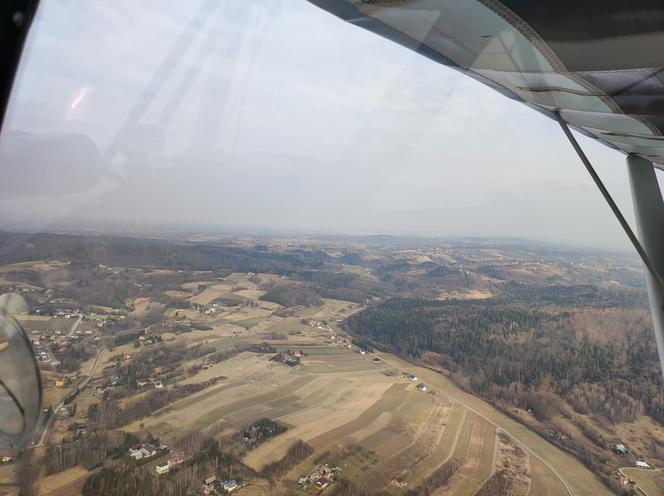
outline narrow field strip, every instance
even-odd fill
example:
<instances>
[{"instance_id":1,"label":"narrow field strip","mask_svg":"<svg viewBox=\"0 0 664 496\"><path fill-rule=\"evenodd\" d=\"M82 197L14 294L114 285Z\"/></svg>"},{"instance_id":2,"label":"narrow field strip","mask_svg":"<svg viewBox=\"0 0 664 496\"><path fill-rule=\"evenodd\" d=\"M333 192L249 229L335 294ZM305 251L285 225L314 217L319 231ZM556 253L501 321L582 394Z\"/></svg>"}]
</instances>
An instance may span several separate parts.
<instances>
[{"instance_id":1,"label":"narrow field strip","mask_svg":"<svg viewBox=\"0 0 664 496\"><path fill-rule=\"evenodd\" d=\"M416 485L423 479L444 463L451 457L465 414L465 409L460 403L454 402L448 414L439 439L430 456L414 467L412 471L408 474L406 479L410 486Z\"/></svg>"},{"instance_id":2,"label":"narrow field strip","mask_svg":"<svg viewBox=\"0 0 664 496\"><path fill-rule=\"evenodd\" d=\"M403 385L395 384L388 389L379 400L364 411L355 419L345 424L309 440L308 442L317 450L321 450L341 440L355 432L366 427L376 420L381 413L394 410L395 406L399 405L403 397Z\"/></svg>"},{"instance_id":3,"label":"narrow field strip","mask_svg":"<svg viewBox=\"0 0 664 496\"><path fill-rule=\"evenodd\" d=\"M250 396L237 401L232 402L204 413L194 419L189 423L173 430L167 437L170 442L195 430L201 430L228 415L236 411L245 409L255 405L262 405L285 395L290 394L304 385L313 380L313 377L299 377L288 383L271 391ZM169 421L166 417L164 420Z\"/></svg>"}]
</instances>

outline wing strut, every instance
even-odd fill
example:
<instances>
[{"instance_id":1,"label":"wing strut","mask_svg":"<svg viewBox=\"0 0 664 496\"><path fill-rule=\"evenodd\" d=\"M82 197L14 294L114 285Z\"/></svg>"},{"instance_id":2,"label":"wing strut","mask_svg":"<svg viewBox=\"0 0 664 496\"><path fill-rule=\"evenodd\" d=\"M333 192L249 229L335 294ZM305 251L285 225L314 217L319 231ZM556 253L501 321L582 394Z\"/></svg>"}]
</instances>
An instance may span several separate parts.
<instances>
[{"instance_id":1,"label":"wing strut","mask_svg":"<svg viewBox=\"0 0 664 496\"><path fill-rule=\"evenodd\" d=\"M655 279L660 288L664 290L664 279L637 237L634 233L617 205L606 188L587 157L576 140L564 119L556 111L556 117L561 127L598 188L607 202L623 229L639 255L651 276Z\"/></svg>"},{"instance_id":2,"label":"wing strut","mask_svg":"<svg viewBox=\"0 0 664 496\"><path fill-rule=\"evenodd\" d=\"M639 156L629 155L627 159L634 209L639 235L644 249L649 254L660 276L664 271L664 203L655 172L655 168L651 162ZM663 373L664 375L664 304L664 288L651 272L646 278L654 330Z\"/></svg>"},{"instance_id":3,"label":"wing strut","mask_svg":"<svg viewBox=\"0 0 664 496\"><path fill-rule=\"evenodd\" d=\"M664 281L662 275L664 271L664 204L653 164L644 158L634 155L628 155L627 160L634 208L639 234L643 243L637 238L583 151L571 132L567 124L557 112L557 120L583 163L640 256L647 270L646 279L653 325L662 372L664 378Z\"/></svg>"}]
</instances>

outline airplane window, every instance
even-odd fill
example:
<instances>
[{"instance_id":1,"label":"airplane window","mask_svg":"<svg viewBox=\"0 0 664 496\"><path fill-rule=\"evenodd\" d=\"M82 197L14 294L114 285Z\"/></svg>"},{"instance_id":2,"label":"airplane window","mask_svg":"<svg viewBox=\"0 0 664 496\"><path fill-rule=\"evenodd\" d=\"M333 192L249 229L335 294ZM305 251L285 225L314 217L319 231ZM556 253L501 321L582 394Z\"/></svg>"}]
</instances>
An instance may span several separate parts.
<instances>
[{"instance_id":1,"label":"airplane window","mask_svg":"<svg viewBox=\"0 0 664 496\"><path fill-rule=\"evenodd\" d=\"M664 207L661 192L664 146L662 45L664 10L653 2L553 2L430 0L87 1L41 0L28 30L0 136L0 493L28 495L354 495L569 496L664 494L664 393L662 388L664 344ZM27 12L10 12L7 22L20 29Z\"/></svg>"}]
</instances>

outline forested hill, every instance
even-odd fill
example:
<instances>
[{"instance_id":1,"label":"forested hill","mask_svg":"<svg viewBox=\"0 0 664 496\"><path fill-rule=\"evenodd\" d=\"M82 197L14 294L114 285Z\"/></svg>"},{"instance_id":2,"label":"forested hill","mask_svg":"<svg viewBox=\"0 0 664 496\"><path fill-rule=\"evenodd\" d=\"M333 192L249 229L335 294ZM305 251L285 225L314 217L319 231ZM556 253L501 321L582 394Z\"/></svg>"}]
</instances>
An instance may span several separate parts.
<instances>
[{"instance_id":1,"label":"forested hill","mask_svg":"<svg viewBox=\"0 0 664 496\"><path fill-rule=\"evenodd\" d=\"M577 327L571 316L575 309L568 304L564 307L543 306L500 300L476 301L431 301L394 298L349 317L347 324L354 334L382 348L416 359L426 353L428 359L453 372L463 372L475 392L520 406L527 406L543 416L550 416L556 406L535 400L539 391L549 391L565 397L580 410L590 410L612 422L634 419L644 411L664 424L664 396L660 393L661 379L654 338L646 320L638 319L622 336L609 339L594 339ZM605 402L595 403L592 392L596 384L606 391ZM521 386L516 394L514 385Z\"/></svg>"},{"instance_id":2,"label":"forested hill","mask_svg":"<svg viewBox=\"0 0 664 496\"><path fill-rule=\"evenodd\" d=\"M574 423L594 444L599 462L615 440L600 433L613 431L611 426L623 422L635 422L645 414L664 425L664 395L655 343L647 312L634 302L632 293L621 295L620 290L609 294L593 289L594 297L567 298L583 290L569 288L559 291L548 287L538 299L536 287L523 299L518 297L469 301L436 301L395 298L368 308L346 320L349 330L358 338L376 347L450 371L456 382L509 412L521 409L526 419L532 414L540 432L560 430L550 421L562 417ZM580 457L592 458L582 446L567 446ZM594 301L595 307L573 306L574 300L587 304ZM552 304L552 296L558 291L561 296L559 305ZM578 442L569 435L565 443L572 444ZM587 334L586 329L599 329L599 333Z\"/></svg>"},{"instance_id":3,"label":"forested hill","mask_svg":"<svg viewBox=\"0 0 664 496\"><path fill-rule=\"evenodd\" d=\"M240 272L267 272L283 274L290 274L302 270L309 270L317 268L330 257L319 251L298 250L287 253L275 253L255 248L244 248L225 246L214 243L180 242L169 240L121 237L70 235L44 233L30 234L21 234L0 232L0 264L54 259L79 263L148 268L159 268L185 270L224 270Z\"/></svg>"}]
</instances>

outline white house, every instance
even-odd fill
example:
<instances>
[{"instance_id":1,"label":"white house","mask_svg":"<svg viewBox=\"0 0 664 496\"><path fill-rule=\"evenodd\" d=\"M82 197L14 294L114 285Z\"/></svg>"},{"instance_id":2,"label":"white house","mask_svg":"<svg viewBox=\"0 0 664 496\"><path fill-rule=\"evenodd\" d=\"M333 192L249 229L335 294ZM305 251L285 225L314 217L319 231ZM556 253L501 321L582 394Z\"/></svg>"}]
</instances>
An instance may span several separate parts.
<instances>
[{"instance_id":1,"label":"white house","mask_svg":"<svg viewBox=\"0 0 664 496\"><path fill-rule=\"evenodd\" d=\"M133 446L129 448L129 453L132 458L139 460L144 457L148 457L156 455L157 451L153 446L146 444L142 443Z\"/></svg>"},{"instance_id":2,"label":"white house","mask_svg":"<svg viewBox=\"0 0 664 496\"><path fill-rule=\"evenodd\" d=\"M625 445L621 443L616 443L613 447L614 452L618 453L619 454L623 454L627 453L627 449Z\"/></svg>"},{"instance_id":3,"label":"white house","mask_svg":"<svg viewBox=\"0 0 664 496\"><path fill-rule=\"evenodd\" d=\"M648 469L652 467L646 462L642 460L638 460L635 462L635 466L638 468L643 468Z\"/></svg>"},{"instance_id":4,"label":"white house","mask_svg":"<svg viewBox=\"0 0 664 496\"><path fill-rule=\"evenodd\" d=\"M236 481L234 480L225 480L223 483L223 489L227 491L228 492L230 492L234 490L239 487Z\"/></svg>"},{"instance_id":5,"label":"white house","mask_svg":"<svg viewBox=\"0 0 664 496\"><path fill-rule=\"evenodd\" d=\"M160 464L156 465L155 469L157 474L164 474L169 472L170 466L168 462L167 462Z\"/></svg>"},{"instance_id":6,"label":"white house","mask_svg":"<svg viewBox=\"0 0 664 496\"><path fill-rule=\"evenodd\" d=\"M136 449L133 448L135 447L131 447L130 446L129 451L130 456L136 460L138 460L142 459L144 455L141 449L140 448Z\"/></svg>"}]
</instances>

